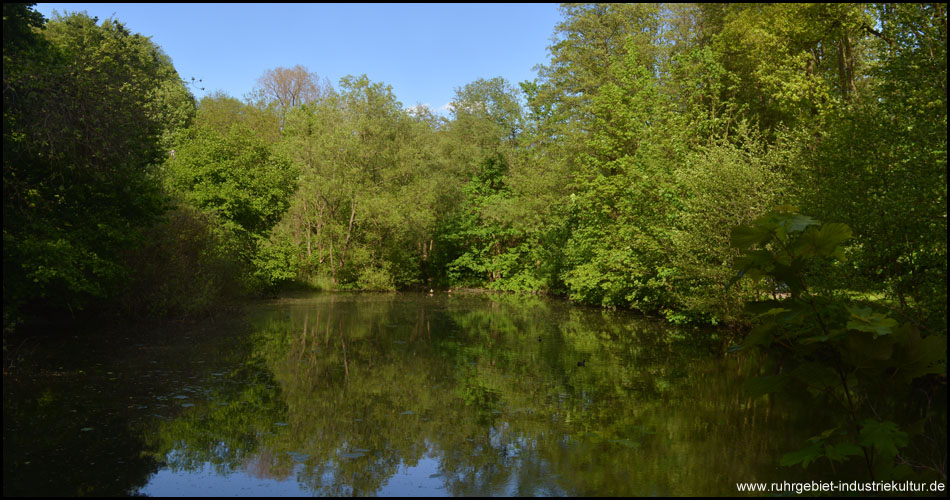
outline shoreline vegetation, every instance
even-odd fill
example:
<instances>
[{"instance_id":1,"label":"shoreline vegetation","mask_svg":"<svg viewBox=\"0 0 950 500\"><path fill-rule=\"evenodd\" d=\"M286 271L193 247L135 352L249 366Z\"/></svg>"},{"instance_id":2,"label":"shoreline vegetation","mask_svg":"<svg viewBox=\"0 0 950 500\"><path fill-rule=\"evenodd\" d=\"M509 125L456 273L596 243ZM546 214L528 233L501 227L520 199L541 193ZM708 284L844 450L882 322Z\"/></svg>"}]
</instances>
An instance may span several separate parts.
<instances>
[{"instance_id":1,"label":"shoreline vegetation","mask_svg":"<svg viewBox=\"0 0 950 500\"><path fill-rule=\"evenodd\" d=\"M202 317L251 297L271 297L289 289L545 294L585 306L629 310L664 319L673 327L715 327L724 331L723 351L760 351L769 361L748 380L750 398L808 394L813 405L831 405L842 411L833 426L780 459L787 467L860 461L871 478L946 479L947 187L946 4L565 4L537 78L521 83L485 77L458 88L447 118L423 106L406 107L387 84L352 74L333 84L304 66L270 68L243 100L217 91L198 99L161 47L117 21L72 12L46 19L29 4L8 4L4 8L3 300L4 354L19 347L7 343L33 321L74 321L93 316L155 321Z\"/></svg>"}]
</instances>

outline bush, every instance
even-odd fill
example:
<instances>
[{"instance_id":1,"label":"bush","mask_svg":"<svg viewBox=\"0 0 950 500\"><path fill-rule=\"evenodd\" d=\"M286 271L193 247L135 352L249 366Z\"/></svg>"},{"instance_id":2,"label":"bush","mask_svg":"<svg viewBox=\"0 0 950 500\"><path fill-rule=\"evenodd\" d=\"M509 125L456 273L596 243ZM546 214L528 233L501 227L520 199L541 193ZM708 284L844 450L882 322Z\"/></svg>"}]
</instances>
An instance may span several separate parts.
<instances>
[{"instance_id":1,"label":"bush","mask_svg":"<svg viewBox=\"0 0 950 500\"><path fill-rule=\"evenodd\" d=\"M357 285L360 289L368 291L393 291L395 288L392 275L384 266L371 266L363 269L357 281Z\"/></svg>"}]
</instances>

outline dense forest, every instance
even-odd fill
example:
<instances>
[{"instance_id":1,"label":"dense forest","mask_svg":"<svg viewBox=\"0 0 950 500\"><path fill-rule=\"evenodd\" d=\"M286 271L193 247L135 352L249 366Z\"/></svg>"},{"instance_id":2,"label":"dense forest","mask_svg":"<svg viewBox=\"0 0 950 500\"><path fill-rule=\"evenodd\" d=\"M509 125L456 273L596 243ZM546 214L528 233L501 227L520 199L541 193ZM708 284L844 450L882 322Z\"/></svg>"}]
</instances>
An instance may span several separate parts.
<instances>
[{"instance_id":1,"label":"dense forest","mask_svg":"<svg viewBox=\"0 0 950 500\"><path fill-rule=\"evenodd\" d=\"M303 66L267 70L243 99L217 92L198 99L161 48L115 19L100 21L78 12L46 19L27 4L3 4L3 338L36 317L100 314L161 318L203 315L230 300L302 287L323 290L413 290L470 288L561 296L579 304L637 310L682 325L718 325L732 332L723 347L768 352L775 372L749 382L754 393L798 390L842 405L842 423L782 460L787 464L859 459L876 479L926 472L945 478L947 283L947 20L945 4L567 4L533 82L485 78L458 88L447 119L422 106L406 107L385 83L349 75L334 85Z\"/></svg>"}]
</instances>

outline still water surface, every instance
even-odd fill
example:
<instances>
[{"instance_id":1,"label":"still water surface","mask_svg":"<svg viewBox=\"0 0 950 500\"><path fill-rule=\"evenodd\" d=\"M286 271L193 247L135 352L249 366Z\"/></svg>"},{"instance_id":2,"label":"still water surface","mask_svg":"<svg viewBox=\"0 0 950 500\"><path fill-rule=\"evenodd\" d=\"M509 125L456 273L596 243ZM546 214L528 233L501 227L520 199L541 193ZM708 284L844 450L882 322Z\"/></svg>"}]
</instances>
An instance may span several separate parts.
<instances>
[{"instance_id":1,"label":"still water surface","mask_svg":"<svg viewBox=\"0 0 950 500\"><path fill-rule=\"evenodd\" d=\"M440 294L327 294L290 297L255 305L246 313L199 324L78 334L26 348L32 357L4 375L4 495L113 495L200 496L383 495L436 496L483 495L556 496L737 495L736 482L820 479L777 466L777 458L808 436L816 415L794 415L775 408L765 399L751 401L742 394L741 382L751 360L718 357L714 332L677 331L664 323L628 314L573 307L563 302L510 296Z\"/></svg>"}]
</instances>

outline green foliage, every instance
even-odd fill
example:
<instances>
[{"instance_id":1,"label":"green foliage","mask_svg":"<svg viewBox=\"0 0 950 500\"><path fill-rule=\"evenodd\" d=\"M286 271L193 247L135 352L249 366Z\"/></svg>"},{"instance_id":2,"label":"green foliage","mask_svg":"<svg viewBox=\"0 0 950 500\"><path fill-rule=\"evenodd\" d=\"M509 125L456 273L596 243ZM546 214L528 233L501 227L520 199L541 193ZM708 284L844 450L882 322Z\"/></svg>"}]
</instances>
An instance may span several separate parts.
<instances>
[{"instance_id":1,"label":"green foliage","mask_svg":"<svg viewBox=\"0 0 950 500\"><path fill-rule=\"evenodd\" d=\"M669 111L668 100L660 93L655 78L643 62L633 37L626 39L624 54L611 61L610 79L594 93L590 108L593 119L583 147L579 152L579 166L572 180L573 192L570 199L571 236L565 249L566 271L562 276L572 299L607 306L629 306L651 313L669 302L671 272L664 256L669 246L668 236L674 208L671 202L675 191L670 173L673 158L667 147L671 138L661 132Z\"/></svg>"},{"instance_id":2,"label":"green foliage","mask_svg":"<svg viewBox=\"0 0 950 500\"><path fill-rule=\"evenodd\" d=\"M722 55L709 46L705 46L677 54L672 58L669 88L668 92L672 95L680 121L676 126L687 136L686 141L702 144L712 137L727 138L732 127L740 123L745 114L745 107L740 104L736 96L739 86L739 76L725 68Z\"/></svg>"},{"instance_id":3,"label":"green foliage","mask_svg":"<svg viewBox=\"0 0 950 500\"><path fill-rule=\"evenodd\" d=\"M5 270L10 279L7 304L43 296L71 307L110 298L130 276L117 257L143 241L161 207L158 183L179 203L208 213L223 255L238 256L248 282L267 288L294 279L357 289L385 270L395 287L468 286L563 294L580 303L636 309L682 323L742 324L741 303L792 285L769 281L730 284L727 273L738 252L728 244L728 228L744 223L782 197L820 217L844 222L858 234L840 247L848 262L825 266L811 278L812 286L842 294L874 296L898 305L900 317L929 333L946 331L946 188L945 9L938 5L678 5L568 4L553 35L550 60L539 67L538 78L515 88L502 78L480 79L458 88L447 120L422 107L405 108L385 84L349 75L334 89L303 67L269 69L245 103L217 91L195 104L164 52L114 19L100 24L79 13L47 23L27 6L9 6L5 15L5 209ZM809 232L801 244L838 243L822 234ZM48 131L46 115L65 125Z\"/></svg>"},{"instance_id":4,"label":"green foliage","mask_svg":"<svg viewBox=\"0 0 950 500\"><path fill-rule=\"evenodd\" d=\"M422 282L422 266L430 258L436 208L443 204L451 183L446 184L432 146L434 118L423 113L413 115L405 110L386 85L371 82L364 76L343 78L340 92L328 92L319 99L297 108L288 114L280 146L301 170L299 186L292 198L290 209L277 229L281 237L290 240L296 250L300 278L305 281L319 275L330 276L332 282L347 286L358 286L362 275L381 277L381 272L389 273L396 286L408 286ZM375 287L388 280L363 279Z\"/></svg>"},{"instance_id":5,"label":"green foliage","mask_svg":"<svg viewBox=\"0 0 950 500\"><path fill-rule=\"evenodd\" d=\"M374 291L391 291L395 290L393 282L393 278L387 269L383 267L367 267L362 270L356 283L359 288L363 290Z\"/></svg>"},{"instance_id":6,"label":"green foliage","mask_svg":"<svg viewBox=\"0 0 950 500\"><path fill-rule=\"evenodd\" d=\"M439 239L446 248L448 284L454 286L484 286L491 289L511 291L540 291L548 289L550 285L544 275L551 273L541 262L549 262L548 253L540 241L544 236L543 227L529 224L531 219L537 220L536 210L525 197L523 181L528 174L525 160L518 155L518 147L523 139L525 119L520 103L520 96L504 79L478 80L457 90L452 106L453 119L448 123L444 150L448 160L459 167L463 175L459 201L443 222Z\"/></svg>"},{"instance_id":7,"label":"green foliage","mask_svg":"<svg viewBox=\"0 0 950 500\"><path fill-rule=\"evenodd\" d=\"M194 207L206 213L214 220L226 251L251 269L251 288L267 288L294 277L287 246L269 241L270 231L287 209L296 182L297 168L243 124L238 123L231 126L226 135L213 129L198 126L183 132L177 141L175 151L165 162L162 173L167 190L185 205Z\"/></svg>"},{"instance_id":8,"label":"green foliage","mask_svg":"<svg viewBox=\"0 0 950 500\"><path fill-rule=\"evenodd\" d=\"M379 290L444 286L561 294L579 303L658 314L673 323L728 324L737 336L751 325L742 347L765 350L776 371L747 383L752 395L780 394L843 409L840 420L780 461L787 465L863 460L872 477L897 477L897 461L923 468L914 456L944 424L947 308L946 6L939 4L676 4L566 4L538 79L514 87L502 78L480 79L457 89L447 120L420 106L407 109L384 83L347 75L335 90L301 66L268 70L246 103L219 92L195 101L162 49L117 21L72 14L47 21L27 4L4 4L3 254L5 330L26 316L116 305L135 316L198 315L220 300L297 281L313 288ZM498 381L473 378L460 385L458 395L475 407L493 405ZM782 199L802 207L812 218L786 206L756 218ZM590 331L573 340L590 345Z\"/></svg>"},{"instance_id":9,"label":"green foliage","mask_svg":"<svg viewBox=\"0 0 950 500\"><path fill-rule=\"evenodd\" d=\"M843 246L853 235L847 224L821 222L797 212L796 207L782 207L732 231L732 245L743 253L734 263L739 272L736 279L769 280L788 290L787 298L750 302L746 307L756 321L742 348L760 348L767 353L782 373L753 379L748 387L751 394L798 392L810 395L811 404L836 406L841 412L836 427L810 439L806 448L784 455L781 464L807 466L821 458L840 463L860 455L872 479L896 478L907 471L897 463L913 463L924 457L912 457L911 440L923 438L923 428L932 433L945 419L945 408L932 408L929 403L941 391L946 391L946 336L938 335L923 336L911 323L900 324L887 313L844 300L808 285L821 261L844 258Z\"/></svg>"},{"instance_id":10,"label":"green foliage","mask_svg":"<svg viewBox=\"0 0 950 500\"><path fill-rule=\"evenodd\" d=\"M730 244L730 228L747 222L774 205L785 186L785 180L776 167L777 160L766 151L762 140L753 136L753 132L740 123L730 140L721 139L708 145L696 147L675 172L677 184L681 191L681 213L671 236L673 248L670 258L676 269L673 294L678 308L691 314L718 322L735 325L743 321L742 304L768 290L761 287L730 286L731 268L738 253Z\"/></svg>"},{"instance_id":11,"label":"green foliage","mask_svg":"<svg viewBox=\"0 0 950 500\"><path fill-rule=\"evenodd\" d=\"M732 4L724 6L709 6L712 21L716 24L711 44L716 52L723 55L724 68L739 77L736 100L754 114L765 132L769 134L783 125L790 126L819 117L831 109L853 99L865 82L858 77L864 69L868 39L862 34L873 22L864 4L775 4L764 6L745 4Z\"/></svg>"},{"instance_id":12,"label":"green foliage","mask_svg":"<svg viewBox=\"0 0 950 500\"><path fill-rule=\"evenodd\" d=\"M266 290L275 290L280 284L292 281L297 277L296 257L294 247L287 241L272 236L267 239L261 237L257 238L256 249L251 261L256 287Z\"/></svg>"},{"instance_id":13,"label":"green foliage","mask_svg":"<svg viewBox=\"0 0 950 500\"><path fill-rule=\"evenodd\" d=\"M500 156L486 158L463 189L465 201L460 208L453 225L452 232L446 239L463 249L462 254L449 264L448 273L452 283L458 285L477 285L484 282L493 283L507 276L509 269L503 263L510 243L505 241L517 236L505 223L492 215L493 208L510 196L510 191L505 184L504 176L507 172L506 160Z\"/></svg>"},{"instance_id":14,"label":"green foliage","mask_svg":"<svg viewBox=\"0 0 950 500\"><path fill-rule=\"evenodd\" d=\"M234 124L241 123L269 143L273 143L278 140L280 131L279 117L267 108L261 108L251 104L242 102L222 92L218 91L204 97L199 101L194 123L203 128L213 129L223 135L227 135Z\"/></svg>"},{"instance_id":15,"label":"green foliage","mask_svg":"<svg viewBox=\"0 0 950 500\"><path fill-rule=\"evenodd\" d=\"M793 139L799 142L801 169L794 174L802 205L813 207L812 212L821 217L834 217L852 226L859 236L850 250L852 270L834 284L869 293L882 294L899 305L900 316L931 332L946 332L947 211L946 11L943 5L908 4L876 7L880 31L872 30L875 61L866 78L874 83L861 101L826 117L826 125L817 130L809 128Z\"/></svg>"},{"instance_id":16,"label":"green foliage","mask_svg":"<svg viewBox=\"0 0 950 500\"><path fill-rule=\"evenodd\" d=\"M152 226L147 241L124 254L124 260L133 271L131 279L118 301L126 314L132 317L189 317L207 314L219 308L223 302L236 299L246 292L242 277L246 270L240 264L240 257L232 253L231 247L222 239L227 236L216 226L214 217L184 204L167 212L158 223Z\"/></svg>"},{"instance_id":17,"label":"green foliage","mask_svg":"<svg viewBox=\"0 0 950 500\"><path fill-rule=\"evenodd\" d=\"M165 163L163 172L168 190L189 204L213 214L238 231L257 236L264 235L279 219L288 206L287 200L295 186L296 170L288 160L276 153L249 128L235 124L225 135L210 129L198 127L185 132L179 140L175 152Z\"/></svg>"},{"instance_id":18,"label":"green foliage","mask_svg":"<svg viewBox=\"0 0 950 500\"><path fill-rule=\"evenodd\" d=\"M113 301L129 277L121 255L142 241L142 234L161 212L162 202L152 168L164 157L163 139L188 122L191 98L165 54L145 36L130 33L118 20L99 21L84 14L69 14L46 22L28 6L4 5L4 295L5 325L17 319L22 308L59 313Z\"/></svg>"}]
</instances>

